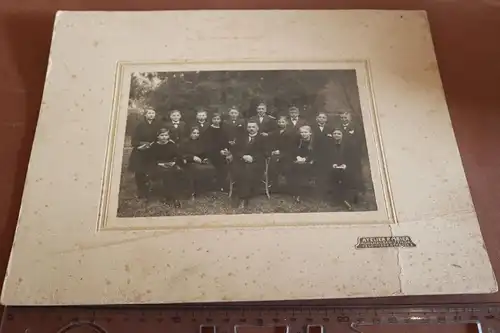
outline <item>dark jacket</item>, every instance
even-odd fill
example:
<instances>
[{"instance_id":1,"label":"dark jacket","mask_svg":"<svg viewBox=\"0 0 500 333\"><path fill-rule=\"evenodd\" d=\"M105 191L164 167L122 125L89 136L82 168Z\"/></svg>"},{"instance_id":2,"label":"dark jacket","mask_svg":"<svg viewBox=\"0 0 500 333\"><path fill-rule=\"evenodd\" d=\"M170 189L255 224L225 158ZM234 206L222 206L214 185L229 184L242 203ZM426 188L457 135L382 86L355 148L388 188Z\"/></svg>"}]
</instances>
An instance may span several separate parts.
<instances>
[{"instance_id":1,"label":"dark jacket","mask_svg":"<svg viewBox=\"0 0 500 333\"><path fill-rule=\"evenodd\" d=\"M330 168L335 164L340 165L345 164L348 168L350 163L348 154L349 152L346 146L345 141L337 142L332 138L328 142L328 148L325 155L328 157L328 164Z\"/></svg>"},{"instance_id":2,"label":"dark jacket","mask_svg":"<svg viewBox=\"0 0 500 333\"><path fill-rule=\"evenodd\" d=\"M314 142L315 160L318 163L326 162L327 160L329 145L331 145L332 136L333 128L327 124L324 125L323 132L317 123L310 127L312 127L313 138Z\"/></svg>"},{"instance_id":3,"label":"dark jacket","mask_svg":"<svg viewBox=\"0 0 500 333\"><path fill-rule=\"evenodd\" d=\"M165 127L169 129L170 134L170 138L176 143L178 144L187 136L188 132L189 132L185 122L181 120L177 126L177 127L170 121L165 124Z\"/></svg>"},{"instance_id":4,"label":"dark jacket","mask_svg":"<svg viewBox=\"0 0 500 333\"><path fill-rule=\"evenodd\" d=\"M339 143L332 139L329 141L328 158L328 169L324 170L330 170L330 172L343 172L343 180L344 186L349 187L356 184L354 181L361 176L358 174L359 170L356 170L356 157L353 153L349 148L350 148L344 140ZM347 169L333 169L334 164L340 165L345 164Z\"/></svg>"},{"instance_id":5,"label":"dark jacket","mask_svg":"<svg viewBox=\"0 0 500 333\"><path fill-rule=\"evenodd\" d=\"M229 149L229 141L226 132L222 126L218 128L210 126L205 132L202 138L206 146L207 152L218 155L220 154L220 150Z\"/></svg>"},{"instance_id":6,"label":"dark jacket","mask_svg":"<svg viewBox=\"0 0 500 333\"><path fill-rule=\"evenodd\" d=\"M229 119L224 121L223 126L224 129L226 133L226 135L229 141L235 141L235 140L246 132L245 120L243 119L237 119L237 120L233 122L233 121Z\"/></svg>"},{"instance_id":7,"label":"dark jacket","mask_svg":"<svg viewBox=\"0 0 500 333\"><path fill-rule=\"evenodd\" d=\"M366 146L365 138L365 134L363 128L351 122L347 125L341 124L340 128L342 129L343 135L343 139L344 143L350 147L350 149L357 151L359 153L361 153L363 146Z\"/></svg>"},{"instance_id":8,"label":"dark jacket","mask_svg":"<svg viewBox=\"0 0 500 333\"><path fill-rule=\"evenodd\" d=\"M154 120L150 123L145 120L138 124L131 139L131 143L134 148L139 146L143 143L147 142L152 143L156 141L158 130L160 129L160 125L158 121Z\"/></svg>"},{"instance_id":9,"label":"dark jacket","mask_svg":"<svg viewBox=\"0 0 500 333\"><path fill-rule=\"evenodd\" d=\"M192 163L194 162L193 158L196 156L203 160L207 157L206 148L204 141L200 138L194 140L190 138L182 141L179 148L182 159L188 163Z\"/></svg>"},{"instance_id":10,"label":"dark jacket","mask_svg":"<svg viewBox=\"0 0 500 333\"><path fill-rule=\"evenodd\" d=\"M297 156L299 156L303 158L306 158L306 162L309 163L313 163L315 155L314 154L314 147L313 140L307 141L302 140L304 139L297 139L299 140L295 140L295 142L292 148L291 155L291 159L292 161L296 161Z\"/></svg>"},{"instance_id":11,"label":"dark jacket","mask_svg":"<svg viewBox=\"0 0 500 333\"><path fill-rule=\"evenodd\" d=\"M333 127L327 123L328 124L325 124L322 131L318 123L315 124L311 126L313 135L314 135L315 141L320 140L323 142L326 141L326 138L330 138L332 137Z\"/></svg>"},{"instance_id":12,"label":"dark jacket","mask_svg":"<svg viewBox=\"0 0 500 333\"><path fill-rule=\"evenodd\" d=\"M197 121L196 121L191 125L191 129L193 127L198 127L200 130L200 134L203 134L210 126L210 122L208 121L206 121L202 124L201 124Z\"/></svg>"},{"instance_id":13,"label":"dark jacket","mask_svg":"<svg viewBox=\"0 0 500 333\"><path fill-rule=\"evenodd\" d=\"M139 150L138 147L144 144L148 143L150 144L156 141L158 131L161 126L159 121L153 120L150 124L145 120L138 124L131 138L131 143L133 147L133 151L131 153L129 163L129 170L135 172L144 172L146 167L147 151L150 148L143 150Z\"/></svg>"},{"instance_id":14,"label":"dark jacket","mask_svg":"<svg viewBox=\"0 0 500 333\"><path fill-rule=\"evenodd\" d=\"M367 155L367 149L365 135L363 128L351 122L348 126L340 125L343 132L343 140L342 140L346 147L353 156L353 158L351 161L352 169L357 170L360 179L361 175L361 171L362 167L361 163L362 157Z\"/></svg>"},{"instance_id":15,"label":"dark jacket","mask_svg":"<svg viewBox=\"0 0 500 333\"><path fill-rule=\"evenodd\" d=\"M300 128L300 127L308 125L307 121L304 119L299 117L295 125L293 123L290 117L287 117L288 125L290 127L294 129L298 132L298 131Z\"/></svg>"},{"instance_id":16,"label":"dark jacket","mask_svg":"<svg viewBox=\"0 0 500 333\"><path fill-rule=\"evenodd\" d=\"M280 150L280 157L285 157L290 155L293 146L296 141L295 131L291 128L286 128L285 130L277 129L270 133L268 139L268 148L269 154L276 150Z\"/></svg>"},{"instance_id":17,"label":"dark jacket","mask_svg":"<svg viewBox=\"0 0 500 333\"><path fill-rule=\"evenodd\" d=\"M178 165L180 161L180 156L178 148L176 144L170 139L166 144L161 144L157 142L152 144L148 151L150 164L151 166L155 166L159 163L176 162Z\"/></svg>"},{"instance_id":18,"label":"dark jacket","mask_svg":"<svg viewBox=\"0 0 500 333\"><path fill-rule=\"evenodd\" d=\"M277 126L275 118L268 115L264 115L261 122L261 118L257 115L250 118L250 121L252 121L256 122L259 126L259 132L262 133L269 133L274 130Z\"/></svg>"},{"instance_id":19,"label":"dark jacket","mask_svg":"<svg viewBox=\"0 0 500 333\"><path fill-rule=\"evenodd\" d=\"M241 135L236 141L235 145L232 149L232 153L234 158L234 162L239 163L244 163L242 159L243 155L250 155L253 159L253 163L263 163L265 158L265 151L264 138L258 134L250 140L248 133L244 134L246 135Z\"/></svg>"}]
</instances>

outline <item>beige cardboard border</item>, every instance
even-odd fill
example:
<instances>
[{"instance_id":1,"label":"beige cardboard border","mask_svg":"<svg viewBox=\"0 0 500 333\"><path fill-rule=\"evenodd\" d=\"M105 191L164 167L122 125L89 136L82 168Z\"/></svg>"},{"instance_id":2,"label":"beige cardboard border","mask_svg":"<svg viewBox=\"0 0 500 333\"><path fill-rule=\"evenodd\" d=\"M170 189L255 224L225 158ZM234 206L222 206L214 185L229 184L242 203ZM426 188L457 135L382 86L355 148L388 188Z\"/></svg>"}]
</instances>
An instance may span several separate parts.
<instances>
[{"instance_id":1,"label":"beige cardboard border","mask_svg":"<svg viewBox=\"0 0 500 333\"><path fill-rule=\"evenodd\" d=\"M64 12L57 15L43 97L13 246L1 298L3 304L18 305L146 304L227 301L264 301L436 294L491 293L498 289L485 249L447 109L426 16L423 11L294 11L215 11L120 12ZM118 62L158 64L171 59L206 62L234 59L245 61L319 61L345 59L369 59L369 74L388 172L398 224L342 224L241 228L184 228L157 230L96 230L108 144ZM392 236L411 236L416 248L399 248L354 249L359 237L384 237Z\"/></svg>"}]
</instances>

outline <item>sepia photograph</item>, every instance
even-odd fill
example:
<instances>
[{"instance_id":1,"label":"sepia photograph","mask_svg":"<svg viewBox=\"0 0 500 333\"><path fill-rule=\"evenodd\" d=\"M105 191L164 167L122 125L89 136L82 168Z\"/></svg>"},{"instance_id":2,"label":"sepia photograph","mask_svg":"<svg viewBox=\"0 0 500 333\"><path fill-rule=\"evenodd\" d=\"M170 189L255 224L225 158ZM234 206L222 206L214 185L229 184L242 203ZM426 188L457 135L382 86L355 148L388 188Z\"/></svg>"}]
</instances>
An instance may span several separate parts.
<instances>
[{"instance_id":1,"label":"sepia photograph","mask_svg":"<svg viewBox=\"0 0 500 333\"><path fill-rule=\"evenodd\" d=\"M340 212L360 212L377 211L377 206L356 74L356 70L344 69L328 70L278 70L135 72L130 76L130 87L118 198L117 216L122 218L201 215Z\"/></svg>"}]
</instances>

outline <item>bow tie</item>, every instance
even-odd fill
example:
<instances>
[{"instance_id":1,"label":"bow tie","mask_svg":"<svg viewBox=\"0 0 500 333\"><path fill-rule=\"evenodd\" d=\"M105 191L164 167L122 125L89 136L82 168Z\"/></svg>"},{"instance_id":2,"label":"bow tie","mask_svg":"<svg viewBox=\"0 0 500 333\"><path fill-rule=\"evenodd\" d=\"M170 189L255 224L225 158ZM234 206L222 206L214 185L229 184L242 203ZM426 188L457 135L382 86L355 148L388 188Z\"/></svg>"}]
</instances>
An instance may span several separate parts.
<instances>
[{"instance_id":1,"label":"bow tie","mask_svg":"<svg viewBox=\"0 0 500 333\"><path fill-rule=\"evenodd\" d=\"M179 122L173 122L174 125L179 125Z\"/></svg>"}]
</instances>

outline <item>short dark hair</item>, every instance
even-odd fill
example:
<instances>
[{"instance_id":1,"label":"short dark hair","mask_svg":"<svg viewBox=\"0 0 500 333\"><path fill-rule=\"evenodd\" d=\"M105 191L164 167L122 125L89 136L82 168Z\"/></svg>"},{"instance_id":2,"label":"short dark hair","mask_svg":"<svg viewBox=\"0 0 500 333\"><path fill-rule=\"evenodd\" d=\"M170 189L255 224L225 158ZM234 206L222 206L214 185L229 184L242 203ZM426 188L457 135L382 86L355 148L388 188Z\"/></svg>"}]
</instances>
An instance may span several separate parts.
<instances>
[{"instance_id":1,"label":"short dark hair","mask_svg":"<svg viewBox=\"0 0 500 333\"><path fill-rule=\"evenodd\" d=\"M157 133L157 137L161 134L166 133L170 134L170 130L167 128L160 128Z\"/></svg>"},{"instance_id":2,"label":"short dark hair","mask_svg":"<svg viewBox=\"0 0 500 333\"><path fill-rule=\"evenodd\" d=\"M180 111L176 109L172 110L168 113L171 115L176 112L177 112L181 115L182 115L181 111Z\"/></svg>"},{"instance_id":3,"label":"short dark hair","mask_svg":"<svg viewBox=\"0 0 500 333\"><path fill-rule=\"evenodd\" d=\"M214 117L218 117L222 118L222 117L221 113L216 112L212 114L211 119L216 118Z\"/></svg>"}]
</instances>

